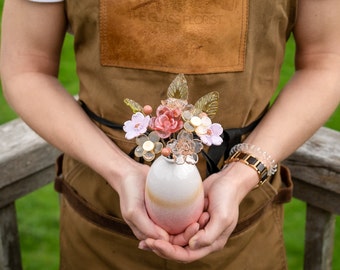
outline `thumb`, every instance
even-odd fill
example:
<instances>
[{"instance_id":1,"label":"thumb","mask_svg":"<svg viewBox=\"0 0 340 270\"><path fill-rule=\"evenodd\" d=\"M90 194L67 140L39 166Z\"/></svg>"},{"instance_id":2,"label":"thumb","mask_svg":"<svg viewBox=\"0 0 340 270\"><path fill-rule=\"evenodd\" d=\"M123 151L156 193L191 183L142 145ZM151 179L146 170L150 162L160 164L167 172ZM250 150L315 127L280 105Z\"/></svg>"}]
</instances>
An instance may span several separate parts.
<instances>
[{"instance_id":1,"label":"thumb","mask_svg":"<svg viewBox=\"0 0 340 270\"><path fill-rule=\"evenodd\" d=\"M210 246L217 242L217 241L224 246L228 238L232 232L235 226L232 222L223 222L221 219L217 218L211 218L205 228L197 232L195 236L192 237L189 241L189 247L192 249L197 249L205 247Z\"/></svg>"}]
</instances>

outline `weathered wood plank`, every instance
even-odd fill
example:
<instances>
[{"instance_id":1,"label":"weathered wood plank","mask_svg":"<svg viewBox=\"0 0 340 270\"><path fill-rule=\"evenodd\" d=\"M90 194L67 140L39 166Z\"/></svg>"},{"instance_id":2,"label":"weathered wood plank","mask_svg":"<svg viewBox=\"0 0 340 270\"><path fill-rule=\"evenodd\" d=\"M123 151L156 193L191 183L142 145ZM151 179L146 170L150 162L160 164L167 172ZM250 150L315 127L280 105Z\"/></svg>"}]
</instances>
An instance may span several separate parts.
<instances>
[{"instance_id":1,"label":"weathered wood plank","mask_svg":"<svg viewBox=\"0 0 340 270\"><path fill-rule=\"evenodd\" d=\"M340 194L340 132L335 131L327 128L321 128L320 130L284 162L291 170L294 177L311 184L326 189L331 190L339 194Z\"/></svg>"},{"instance_id":2,"label":"weathered wood plank","mask_svg":"<svg viewBox=\"0 0 340 270\"><path fill-rule=\"evenodd\" d=\"M320 187L312 185L305 181L297 178L293 178L294 185L293 194L294 197L303 201L309 204L324 210L335 214L340 215L340 197L339 193L332 191L334 190L324 189Z\"/></svg>"},{"instance_id":3,"label":"weathered wood plank","mask_svg":"<svg viewBox=\"0 0 340 270\"><path fill-rule=\"evenodd\" d=\"M0 250L2 253L0 256L2 260L2 264L0 264L0 269L7 270L22 270L21 259L20 246L18 229L17 225L15 204L13 203L6 206L7 207L0 208L0 242L1 246Z\"/></svg>"},{"instance_id":4,"label":"weathered wood plank","mask_svg":"<svg viewBox=\"0 0 340 270\"><path fill-rule=\"evenodd\" d=\"M0 178L0 189L10 184L47 167L54 163L55 159L60 152L48 144L42 139L25 124L19 118L6 124L0 126Z\"/></svg>"},{"instance_id":5,"label":"weathered wood plank","mask_svg":"<svg viewBox=\"0 0 340 270\"><path fill-rule=\"evenodd\" d=\"M283 163L290 168L294 181L294 197L302 200L310 204L333 213L340 215L340 132L335 131L327 128L322 128Z\"/></svg>"},{"instance_id":6,"label":"weathered wood plank","mask_svg":"<svg viewBox=\"0 0 340 270\"><path fill-rule=\"evenodd\" d=\"M335 219L335 215L331 214L331 213L310 205L307 205L306 231L305 242L305 248L304 269L309 270L332 270L332 260L334 239Z\"/></svg>"},{"instance_id":7,"label":"weathered wood plank","mask_svg":"<svg viewBox=\"0 0 340 270\"><path fill-rule=\"evenodd\" d=\"M339 163L340 165L340 143L340 132L328 128L322 127L302 146L301 146L297 152L302 154L308 157L310 165L315 165L323 167L328 168L337 172L340 172Z\"/></svg>"},{"instance_id":8,"label":"weathered wood plank","mask_svg":"<svg viewBox=\"0 0 340 270\"><path fill-rule=\"evenodd\" d=\"M55 176L55 171L54 166L50 166L32 175L26 177L7 186L0 189L0 208L18 199L23 197L28 194L40 188L53 181Z\"/></svg>"}]
</instances>

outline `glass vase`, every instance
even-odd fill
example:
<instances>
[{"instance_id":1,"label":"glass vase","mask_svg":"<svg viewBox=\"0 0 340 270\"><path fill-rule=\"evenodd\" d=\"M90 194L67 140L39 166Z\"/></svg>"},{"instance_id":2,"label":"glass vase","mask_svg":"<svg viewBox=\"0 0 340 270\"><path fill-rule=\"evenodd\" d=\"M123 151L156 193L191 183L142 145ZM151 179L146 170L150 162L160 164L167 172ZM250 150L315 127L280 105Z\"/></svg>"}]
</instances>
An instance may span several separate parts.
<instances>
[{"instance_id":1,"label":"glass vase","mask_svg":"<svg viewBox=\"0 0 340 270\"><path fill-rule=\"evenodd\" d=\"M185 163L180 165L175 163L173 160L160 155L152 164L147 178L145 190L145 198L146 208L151 219L158 225L164 229L170 234L174 235L182 232L191 224L197 221L202 213L204 205L204 196L202 180L196 165Z\"/></svg>"}]
</instances>

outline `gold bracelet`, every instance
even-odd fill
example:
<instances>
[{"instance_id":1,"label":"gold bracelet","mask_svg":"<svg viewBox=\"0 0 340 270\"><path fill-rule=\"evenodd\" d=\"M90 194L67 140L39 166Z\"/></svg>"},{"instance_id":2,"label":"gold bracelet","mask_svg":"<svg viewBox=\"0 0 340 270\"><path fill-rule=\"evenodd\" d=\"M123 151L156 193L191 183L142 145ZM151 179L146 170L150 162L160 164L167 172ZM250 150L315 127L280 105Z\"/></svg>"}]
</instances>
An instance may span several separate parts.
<instances>
[{"instance_id":1,"label":"gold bracelet","mask_svg":"<svg viewBox=\"0 0 340 270\"><path fill-rule=\"evenodd\" d=\"M255 188L260 186L264 184L268 178L268 168L259 160L255 157L247 153L239 151L237 151L225 161L225 165L234 162L240 162L256 170L257 173L259 177L259 181Z\"/></svg>"}]
</instances>

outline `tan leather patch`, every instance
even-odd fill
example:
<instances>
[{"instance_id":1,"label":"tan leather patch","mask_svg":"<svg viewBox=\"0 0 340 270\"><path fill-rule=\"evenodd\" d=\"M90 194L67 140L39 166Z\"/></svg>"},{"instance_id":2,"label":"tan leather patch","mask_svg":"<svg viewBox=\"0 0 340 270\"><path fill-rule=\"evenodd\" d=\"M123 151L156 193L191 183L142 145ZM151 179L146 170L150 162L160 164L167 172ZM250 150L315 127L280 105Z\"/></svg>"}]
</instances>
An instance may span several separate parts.
<instances>
[{"instance_id":1,"label":"tan leather patch","mask_svg":"<svg viewBox=\"0 0 340 270\"><path fill-rule=\"evenodd\" d=\"M193 74L244 71L248 15L248 0L148 0L100 0L100 31L101 53L101 64L105 66L111 66L163 71L167 72Z\"/></svg>"}]
</instances>

